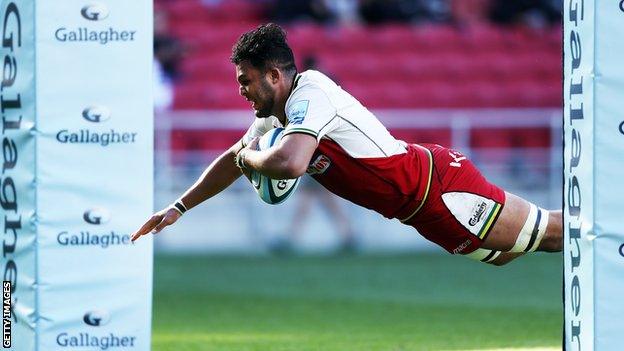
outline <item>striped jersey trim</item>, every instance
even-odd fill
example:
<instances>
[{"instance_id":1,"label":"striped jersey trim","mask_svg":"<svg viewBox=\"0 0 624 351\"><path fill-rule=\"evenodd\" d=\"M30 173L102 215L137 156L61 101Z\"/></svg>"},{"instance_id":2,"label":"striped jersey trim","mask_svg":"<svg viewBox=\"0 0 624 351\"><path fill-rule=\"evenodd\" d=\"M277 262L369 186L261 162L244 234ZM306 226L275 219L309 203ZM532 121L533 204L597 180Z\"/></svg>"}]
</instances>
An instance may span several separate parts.
<instances>
[{"instance_id":1,"label":"striped jersey trim","mask_svg":"<svg viewBox=\"0 0 624 351\"><path fill-rule=\"evenodd\" d=\"M486 235L489 231L492 225L495 221L502 206L498 203L495 204L495 205L488 215L487 219L485 223L481 229L478 234L478 237L483 241Z\"/></svg>"},{"instance_id":2,"label":"striped jersey trim","mask_svg":"<svg viewBox=\"0 0 624 351\"><path fill-rule=\"evenodd\" d=\"M423 198L420 204L419 205L407 218L400 220L401 222L405 222L409 220L415 215L419 212L419 211L424 205L428 197L431 185L433 172L433 163L432 154L430 150L426 149L429 160L429 168L427 184Z\"/></svg>"},{"instance_id":3,"label":"striped jersey trim","mask_svg":"<svg viewBox=\"0 0 624 351\"><path fill-rule=\"evenodd\" d=\"M304 128L292 128L287 130L286 130L283 135L287 135L293 133L302 133L311 135L317 138L318 134L316 131L310 129Z\"/></svg>"}]
</instances>

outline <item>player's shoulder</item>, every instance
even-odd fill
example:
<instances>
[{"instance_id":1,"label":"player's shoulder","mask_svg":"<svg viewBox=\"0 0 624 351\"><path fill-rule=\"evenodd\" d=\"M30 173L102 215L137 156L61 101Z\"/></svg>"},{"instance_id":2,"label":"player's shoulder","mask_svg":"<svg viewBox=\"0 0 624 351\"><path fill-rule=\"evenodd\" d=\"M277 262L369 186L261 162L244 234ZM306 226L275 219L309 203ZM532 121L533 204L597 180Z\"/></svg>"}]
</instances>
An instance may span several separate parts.
<instances>
[{"instance_id":1,"label":"player's shoulder","mask_svg":"<svg viewBox=\"0 0 624 351\"><path fill-rule=\"evenodd\" d=\"M292 94L294 96L310 94L317 94L322 92L329 93L339 87L330 78L321 72L313 70L308 70L298 74L295 80L295 87Z\"/></svg>"},{"instance_id":2,"label":"player's shoulder","mask_svg":"<svg viewBox=\"0 0 624 351\"><path fill-rule=\"evenodd\" d=\"M271 116L267 117L256 117L253 122L254 127L259 128L257 129L267 130L267 131L274 128L281 127L281 123L280 123L278 118L274 116Z\"/></svg>"},{"instance_id":3,"label":"player's shoulder","mask_svg":"<svg viewBox=\"0 0 624 351\"><path fill-rule=\"evenodd\" d=\"M287 101L286 106L287 111L292 105L302 105L304 101L319 101L326 102L339 88L331 79L321 72L313 70L308 70L298 74L295 79L295 86L290 96Z\"/></svg>"}]
</instances>

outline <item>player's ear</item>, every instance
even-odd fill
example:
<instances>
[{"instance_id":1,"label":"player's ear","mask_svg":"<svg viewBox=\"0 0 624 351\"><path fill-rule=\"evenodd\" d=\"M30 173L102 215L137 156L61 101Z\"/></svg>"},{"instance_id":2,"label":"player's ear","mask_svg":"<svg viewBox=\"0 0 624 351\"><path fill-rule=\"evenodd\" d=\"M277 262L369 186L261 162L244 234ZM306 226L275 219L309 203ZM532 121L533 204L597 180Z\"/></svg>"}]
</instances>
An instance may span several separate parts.
<instances>
[{"instance_id":1,"label":"player's ear","mask_svg":"<svg viewBox=\"0 0 624 351\"><path fill-rule=\"evenodd\" d=\"M282 72L276 67L270 67L268 71L268 77L271 82L271 83L276 84L278 83L282 75Z\"/></svg>"}]
</instances>

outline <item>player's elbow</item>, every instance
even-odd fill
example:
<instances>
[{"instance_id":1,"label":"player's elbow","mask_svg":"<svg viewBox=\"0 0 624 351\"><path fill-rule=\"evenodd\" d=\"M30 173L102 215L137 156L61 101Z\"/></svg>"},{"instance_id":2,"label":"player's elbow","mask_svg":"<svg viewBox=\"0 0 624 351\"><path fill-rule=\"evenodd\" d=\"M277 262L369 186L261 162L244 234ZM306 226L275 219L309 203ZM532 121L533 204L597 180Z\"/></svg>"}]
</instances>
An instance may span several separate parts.
<instances>
[{"instance_id":1,"label":"player's elbow","mask_svg":"<svg viewBox=\"0 0 624 351\"><path fill-rule=\"evenodd\" d=\"M307 163L301 162L297 160L291 159L289 159L286 163L286 164L284 168L284 175L286 179L292 179L297 178L301 176L306 172L307 168Z\"/></svg>"}]
</instances>

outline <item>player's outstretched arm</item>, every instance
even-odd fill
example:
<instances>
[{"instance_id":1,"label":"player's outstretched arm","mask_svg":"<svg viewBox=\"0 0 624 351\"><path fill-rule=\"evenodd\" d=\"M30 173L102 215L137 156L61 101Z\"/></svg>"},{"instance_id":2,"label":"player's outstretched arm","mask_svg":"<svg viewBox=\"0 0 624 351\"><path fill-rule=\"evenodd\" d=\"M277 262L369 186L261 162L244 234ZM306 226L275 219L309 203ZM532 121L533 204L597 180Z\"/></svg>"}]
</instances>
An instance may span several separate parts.
<instances>
[{"instance_id":1,"label":"player's outstretched arm","mask_svg":"<svg viewBox=\"0 0 624 351\"><path fill-rule=\"evenodd\" d=\"M252 140L248 146L241 150L238 156L239 162L243 169L252 169L260 173L273 179L291 179L299 177L305 173L311 158L318 144L315 137L307 134L299 133L292 133L284 136L278 145L267 150L257 151L258 138Z\"/></svg>"},{"instance_id":2,"label":"player's outstretched arm","mask_svg":"<svg viewBox=\"0 0 624 351\"><path fill-rule=\"evenodd\" d=\"M239 141L222 154L210 164L198 179L179 199L177 203L172 204L166 208L153 214L131 237L132 242L136 240L140 237L151 232L158 233L164 228L175 223L181 216L183 212L194 207L225 189L241 176L241 170L235 165L234 160L238 151L242 148L242 143Z\"/></svg>"}]
</instances>

